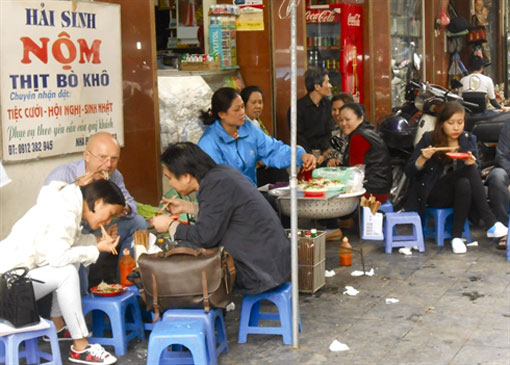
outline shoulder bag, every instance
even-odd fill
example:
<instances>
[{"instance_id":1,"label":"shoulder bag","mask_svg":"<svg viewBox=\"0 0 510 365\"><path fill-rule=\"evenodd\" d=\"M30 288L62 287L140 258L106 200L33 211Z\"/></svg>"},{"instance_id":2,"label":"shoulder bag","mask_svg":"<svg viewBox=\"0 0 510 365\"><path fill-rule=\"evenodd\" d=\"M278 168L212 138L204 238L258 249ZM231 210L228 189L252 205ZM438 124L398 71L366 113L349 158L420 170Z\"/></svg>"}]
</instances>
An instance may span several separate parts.
<instances>
[{"instance_id":1,"label":"shoulder bag","mask_svg":"<svg viewBox=\"0 0 510 365\"><path fill-rule=\"evenodd\" d=\"M40 319L37 305L32 284L32 279L27 276L29 269L26 267L18 267L10 270L4 273L0 276L0 318L9 322L16 328L39 323Z\"/></svg>"}]
</instances>

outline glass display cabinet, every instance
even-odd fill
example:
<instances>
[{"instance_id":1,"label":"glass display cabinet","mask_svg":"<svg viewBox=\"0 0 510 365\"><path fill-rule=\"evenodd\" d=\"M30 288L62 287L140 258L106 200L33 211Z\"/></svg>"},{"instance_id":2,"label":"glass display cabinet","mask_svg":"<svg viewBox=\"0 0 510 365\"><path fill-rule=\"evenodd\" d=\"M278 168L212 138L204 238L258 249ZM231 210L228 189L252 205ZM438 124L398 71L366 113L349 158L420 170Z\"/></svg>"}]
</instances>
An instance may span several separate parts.
<instances>
[{"instance_id":1,"label":"glass display cabinet","mask_svg":"<svg viewBox=\"0 0 510 365\"><path fill-rule=\"evenodd\" d=\"M423 28L424 20L424 0L390 0L390 18L391 50L392 58L391 62L392 72L392 107L397 107L401 105L405 102L405 89L407 81L411 79L422 80L425 73L425 65L424 61L425 47L424 32Z\"/></svg>"}]
</instances>

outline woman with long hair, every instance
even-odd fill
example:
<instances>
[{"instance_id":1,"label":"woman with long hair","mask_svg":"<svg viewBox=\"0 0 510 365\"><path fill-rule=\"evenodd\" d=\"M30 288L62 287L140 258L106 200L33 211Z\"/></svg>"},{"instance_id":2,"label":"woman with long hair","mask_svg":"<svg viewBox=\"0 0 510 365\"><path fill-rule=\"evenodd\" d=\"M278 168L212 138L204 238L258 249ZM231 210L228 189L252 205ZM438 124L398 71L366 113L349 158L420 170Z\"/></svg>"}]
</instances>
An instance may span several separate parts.
<instances>
[{"instance_id":1,"label":"woman with long hair","mask_svg":"<svg viewBox=\"0 0 510 365\"><path fill-rule=\"evenodd\" d=\"M454 253L466 253L466 247L461 238L464 224L471 209L476 209L486 226L488 237L501 237L507 235L508 229L502 223L497 221L487 202L485 192L477 164L478 153L477 149L476 136L464 130L465 111L463 106L457 102L446 102L438 111L436 124L433 131L425 133L415 148L406 168L406 172L411 178L411 185L405 209L417 211L423 216L426 206L437 208L454 208L451 245ZM447 155L447 151L465 152L469 156L464 160L454 160Z\"/></svg>"}]
</instances>

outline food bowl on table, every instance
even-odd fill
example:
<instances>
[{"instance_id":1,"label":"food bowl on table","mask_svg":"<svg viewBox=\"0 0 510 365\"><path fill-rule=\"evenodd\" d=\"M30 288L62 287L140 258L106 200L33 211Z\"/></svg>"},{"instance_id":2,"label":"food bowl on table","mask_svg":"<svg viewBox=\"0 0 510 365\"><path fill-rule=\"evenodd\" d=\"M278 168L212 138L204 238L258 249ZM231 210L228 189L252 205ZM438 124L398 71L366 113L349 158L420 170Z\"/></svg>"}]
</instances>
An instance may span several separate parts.
<instances>
[{"instance_id":1,"label":"food bowl on table","mask_svg":"<svg viewBox=\"0 0 510 365\"><path fill-rule=\"evenodd\" d=\"M118 284L111 284L101 283L100 285L90 288L90 292L95 295L100 296L107 297L116 296L121 294L128 288L124 285Z\"/></svg>"},{"instance_id":2,"label":"food bowl on table","mask_svg":"<svg viewBox=\"0 0 510 365\"><path fill-rule=\"evenodd\" d=\"M298 217L301 218L320 219L342 217L350 214L355 211L359 203L360 197L367 191L363 189L357 192L341 194L333 197L312 199L297 199L297 207ZM284 197L279 199L279 203L281 212L286 215L290 215L290 198ZM330 194L328 191L327 196Z\"/></svg>"}]
</instances>

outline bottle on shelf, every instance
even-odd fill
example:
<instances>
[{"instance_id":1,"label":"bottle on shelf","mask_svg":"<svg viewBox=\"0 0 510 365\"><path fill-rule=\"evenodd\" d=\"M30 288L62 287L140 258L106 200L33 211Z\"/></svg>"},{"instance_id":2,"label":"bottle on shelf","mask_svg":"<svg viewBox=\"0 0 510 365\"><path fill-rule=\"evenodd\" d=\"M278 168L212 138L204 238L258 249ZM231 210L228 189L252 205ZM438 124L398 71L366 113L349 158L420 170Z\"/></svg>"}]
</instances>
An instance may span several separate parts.
<instances>
[{"instance_id":1,"label":"bottle on shelf","mask_svg":"<svg viewBox=\"0 0 510 365\"><path fill-rule=\"evenodd\" d=\"M347 237L344 237L340 246L340 262L341 266L351 266L352 264L352 247L349 242Z\"/></svg>"},{"instance_id":2,"label":"bottle on shelf","mask_svg":"<svg viewBox=\"0 0 510 365\"><path fill-rule=\"evenodd\" d=\"M119 264L120 276L120 280L122 285L133 285L133 283L127 279L127 277L136 266L135 260L131 257L130 252L128 248L123 249L123 256L120 260Z\"/></svg>"},{"instance_id":3,"label":"bottle on shelf","mask_svg":"<svg viewBox=\"0 0 510 365\"><path fill-rule=\"evenodd\" d=\"M313 228L310 230L311 236L312 239L317 237L317 229Z\"/></svg>"}]
</instances>

